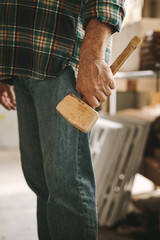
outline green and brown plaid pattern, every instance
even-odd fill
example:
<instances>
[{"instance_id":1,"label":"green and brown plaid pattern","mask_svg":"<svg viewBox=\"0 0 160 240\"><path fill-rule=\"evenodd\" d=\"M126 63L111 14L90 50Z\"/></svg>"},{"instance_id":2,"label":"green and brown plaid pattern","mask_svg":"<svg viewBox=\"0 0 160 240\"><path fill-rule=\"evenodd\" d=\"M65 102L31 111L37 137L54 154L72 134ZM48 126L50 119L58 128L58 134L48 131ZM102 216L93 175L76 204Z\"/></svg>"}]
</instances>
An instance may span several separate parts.
<instances>
[{"instance_id":1,"label":"green and brown plaid pattern","mask_svg":"<svg viewBox=\"0 0 160 240\"><path fill-rule=\"evenodd\" d=\"M64 68L68 64L72 65L75 70L78 66L79 60L79 49L84 35L84 31L88 21L92 18L96 18L101 21L109 23L113 26L114 31L119 31L124 15L124 10L123 6L124 0L101 1L95 0L43 0L2 0L0 3L0 78L4 79L10 76L15 75L27 76L31 78L39 79L43 79L47 77L53 77L60 73Z\"/></svg>"}]
</instances>

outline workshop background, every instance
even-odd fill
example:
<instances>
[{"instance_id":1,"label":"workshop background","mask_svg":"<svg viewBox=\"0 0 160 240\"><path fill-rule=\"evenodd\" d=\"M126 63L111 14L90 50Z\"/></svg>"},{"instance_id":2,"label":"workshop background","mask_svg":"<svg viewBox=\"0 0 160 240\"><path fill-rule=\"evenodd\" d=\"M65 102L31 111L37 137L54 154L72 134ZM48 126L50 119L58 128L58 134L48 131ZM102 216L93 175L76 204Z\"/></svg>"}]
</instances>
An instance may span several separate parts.
<instances>
[{"instance_id":1,"label":"workshop background","mask_svg":"<svg viewBox=\"0 0 160 240\"><path fill-rule=\"evenodd\" d=\"M115 76L117 86L110 98L98 109L100 117L92 131L91 136L91 150L97 186L97 201L99 225L99 240L160 240L160 0L126 0L126 16L121 33L117 33L113 35L112 52L111 64L122 51L134 35L142 36L143 42L123 65ZM9 112L0 105L0 240L37 240L36 217L36 198L25 182L21 168L19 146L17 119L16 112L13 111Z\"/></svg>"}]
</instances>

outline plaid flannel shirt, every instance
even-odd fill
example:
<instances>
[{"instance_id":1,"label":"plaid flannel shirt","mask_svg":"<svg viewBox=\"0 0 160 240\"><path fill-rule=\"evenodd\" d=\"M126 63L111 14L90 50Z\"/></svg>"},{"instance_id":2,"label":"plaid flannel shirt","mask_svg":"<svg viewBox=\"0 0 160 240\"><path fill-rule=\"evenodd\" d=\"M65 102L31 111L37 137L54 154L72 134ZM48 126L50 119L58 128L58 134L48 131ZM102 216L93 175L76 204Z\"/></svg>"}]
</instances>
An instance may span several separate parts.
<instances>
[{"instance_id":1,"label":"plaid flannel shirt","mask_svg":"<svg viewBox=\"0 0 160 240\"><path fill-rule=\"evenodd\" d=\"M41 0L20 0L16 1L12 0L2 0L0 3L0 79L8 79L15 75L24 76L36 79L43 79L56 76L62 72L67 65L71 65L75 71L78 67L79 59L79 51L82 41L87 23L91 18L95 18L100 21L110 24L113 28L113 32L119 31L124 17L124 0ZM109 46L107 49L107 57L109 54Z\"/></svg>"}]
</instances>

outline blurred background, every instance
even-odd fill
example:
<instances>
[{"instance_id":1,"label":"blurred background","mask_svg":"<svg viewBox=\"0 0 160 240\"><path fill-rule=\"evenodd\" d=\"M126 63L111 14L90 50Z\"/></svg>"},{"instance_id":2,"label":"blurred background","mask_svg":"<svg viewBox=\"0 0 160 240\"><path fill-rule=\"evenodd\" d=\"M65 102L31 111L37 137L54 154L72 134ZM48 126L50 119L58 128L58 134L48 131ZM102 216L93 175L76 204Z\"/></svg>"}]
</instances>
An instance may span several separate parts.
<instances>
[{"instance_id":1,"label":"blurred background","mask_svg":"<svg viewBox=\"0 0 160 240\"><path fill-rule=\"evenodd\" d=\"M113 35L112 52L111 64L122 51L134 35L142 36L143 42L128 59L115 76L117 87L108 101L102 105L98 110L100 114L100 119L94 128L91 137L91 150L97 185L97 197L99 224L99 240L133 240L135 239L156 240L160 239L160 134L160 22L160 0L126 0L126 16L123 26L122 31ZM25 182L21 168L19 146L17 119L16 112L8 112L0 105L0 240L37 240L36 225L36 198Z\"/></svg>"}]
</instances>

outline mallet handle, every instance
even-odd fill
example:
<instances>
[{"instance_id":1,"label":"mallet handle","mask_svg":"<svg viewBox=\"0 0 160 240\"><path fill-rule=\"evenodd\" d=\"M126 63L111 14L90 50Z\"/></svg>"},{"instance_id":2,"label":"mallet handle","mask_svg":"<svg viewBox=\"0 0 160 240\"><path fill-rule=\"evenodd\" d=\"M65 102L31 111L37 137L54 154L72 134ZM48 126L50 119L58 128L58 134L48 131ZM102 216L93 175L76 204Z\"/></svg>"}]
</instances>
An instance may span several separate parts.
<instances>
[{"instance_id":1,"label":"mallet handle","mask_svg":"<svg viewBox=\"0 0 160 240\"><path fill-rule=\"evenodd\" d=\"M115 75L115 74L126 60L130 55L137 47L142 41L142 39L140 37L136 36L134 36L131 40L127 46L123 51L113 63L110 67L112 71L113 75Z\"/></svg>"}]
</instances>

